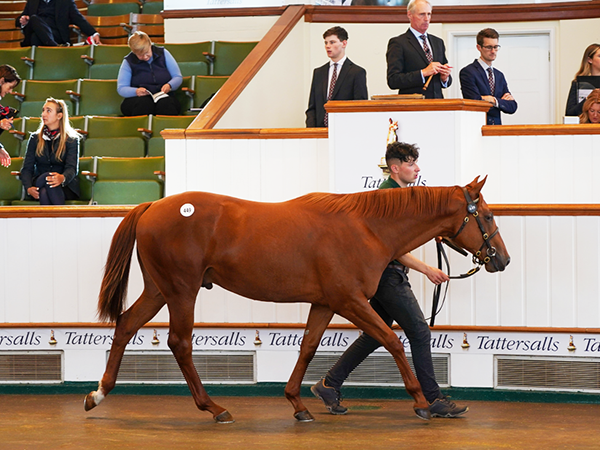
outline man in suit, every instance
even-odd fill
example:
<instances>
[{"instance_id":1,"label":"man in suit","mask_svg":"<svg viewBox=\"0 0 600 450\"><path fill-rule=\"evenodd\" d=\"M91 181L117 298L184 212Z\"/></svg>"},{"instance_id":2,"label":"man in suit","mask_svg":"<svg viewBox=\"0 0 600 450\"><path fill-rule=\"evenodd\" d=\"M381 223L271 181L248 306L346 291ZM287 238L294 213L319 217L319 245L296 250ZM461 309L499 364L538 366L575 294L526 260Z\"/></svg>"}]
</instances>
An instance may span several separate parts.
<instances>
[{"instance_id":1,"label":"man in suit","mask_svg":"<svg viewBox=\"0 0 600 450\"><path fill-rule=\"evenodd\" d=\"M70 46L70 23L78 26L85 35L89 36L87 42L96 44L100 44L100 37L97 31L87 21L78 10L73 0L28 0L23 12L16 20L16 26L21 27L25 37L21 43L21 47L34 46Z\"/></svg>"},{"instance_id":2,"label":"man in suit","mask_svg":"<svg viewBox=\"0 0 600 450\"><path fill-rule=\"evenodd\" d=\"M386 57L387 61L387 81L390 89L398 89L398 94L424 94L426 98L443 98L442 89L450 86L452 82L451 71L445 53L445 46L443 40L427 33L432 13L432 7L428 0L411 0L407 7L407 15L410 22L410 29L405 33L389 40Z\"/></svg>"},{"instance_id":3,"label":"man in suit","mask_svg":"<svg viewBox=\"0 0 600 450\"><path fill-rule=\"evenodd\" d=\"M368 99L366 80L366 71L348 59L345 54L348 37L346 30L341 27L337 26L329 29L323 35L326 51L330 62L314 70L309 99L309 104L306 113L306 127L328 127L328 117L324 107L325 103L330 100L364 100Z\"/></svg>"},{"instance_id":4,"label":"man in suit","mask_svg":"<svg viewBox=\"0 0 600 450\"><path fill-rule=\"evenodd\" d=\"M480 53L480 58L463 68L459 75L463 98L488 101L493 105L487 113L487 125L501 125L501 111L508 114L513 114L517 109L517 103L510 92L504 74L491 66L500 48L498 44L499 35L495 29L487 28L480 31L477 36L477 48Z\"/></svg>"}]
</instances>

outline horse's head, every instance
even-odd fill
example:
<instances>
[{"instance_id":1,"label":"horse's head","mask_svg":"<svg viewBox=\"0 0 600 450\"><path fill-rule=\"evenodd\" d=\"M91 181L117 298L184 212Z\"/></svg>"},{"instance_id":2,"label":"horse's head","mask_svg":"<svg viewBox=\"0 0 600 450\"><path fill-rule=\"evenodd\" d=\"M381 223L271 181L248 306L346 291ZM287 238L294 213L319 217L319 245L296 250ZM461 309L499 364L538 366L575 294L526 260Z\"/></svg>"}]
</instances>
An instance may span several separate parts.
<instances>
[{"instance_id":1,"label":"horse's head","mask_svg":"<svg viewBox=\"0 0 600 450\"><path fill-rule=\"evenodd\" d=\"M480 181L478 176L469 184L461 189L463 193L460 200L462 204L457 215L462 219L455 234L447 238L450 242L469 251L473 256L474 263L484 265L488 272L503 271L510 262L510 257L501 237L492 212L480 192L488 176Z\"/></svg>"}]
</instances>

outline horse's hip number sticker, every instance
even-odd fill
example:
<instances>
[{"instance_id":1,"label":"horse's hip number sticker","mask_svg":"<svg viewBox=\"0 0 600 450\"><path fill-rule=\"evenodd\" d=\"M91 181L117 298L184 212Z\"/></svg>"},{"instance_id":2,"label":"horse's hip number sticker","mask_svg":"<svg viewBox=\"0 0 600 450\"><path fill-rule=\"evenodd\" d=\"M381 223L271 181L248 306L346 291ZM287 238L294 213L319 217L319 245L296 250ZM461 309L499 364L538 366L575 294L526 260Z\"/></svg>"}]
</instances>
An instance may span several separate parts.
<instances>
[{"instance_id":1,"label":"horse's hip number sticker","mask_svg":"<svg viewBox=\"0 0 600 450\"><path fill-rule=\"evenodd\" d=\"M182 216L186 217L190 217L194 213L195 209L193 205L189 203L185 203L187 204L182 205L180 209L180 212Z\"/></svg>"}]
</instances>

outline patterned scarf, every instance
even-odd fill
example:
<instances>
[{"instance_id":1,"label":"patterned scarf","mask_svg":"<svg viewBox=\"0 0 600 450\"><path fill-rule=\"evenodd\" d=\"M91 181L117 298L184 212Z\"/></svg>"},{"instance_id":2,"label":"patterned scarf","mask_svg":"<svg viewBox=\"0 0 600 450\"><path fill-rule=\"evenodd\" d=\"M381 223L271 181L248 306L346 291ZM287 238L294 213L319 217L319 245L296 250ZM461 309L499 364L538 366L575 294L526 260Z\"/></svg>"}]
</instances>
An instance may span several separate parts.
<instances>
[{"instance_id":1,"label":"patterned scarf","mask_svg":"<svg viewBox=\"0 0 600 450\"><path fill-rule=\"evenodd\" d=\"M53 130L49 130L47 126L45 125L44 124L42 131L42 136L44 140L46 140L50 141L54 140L60 136L59 129Z\"/></svg>"}]
</instances>

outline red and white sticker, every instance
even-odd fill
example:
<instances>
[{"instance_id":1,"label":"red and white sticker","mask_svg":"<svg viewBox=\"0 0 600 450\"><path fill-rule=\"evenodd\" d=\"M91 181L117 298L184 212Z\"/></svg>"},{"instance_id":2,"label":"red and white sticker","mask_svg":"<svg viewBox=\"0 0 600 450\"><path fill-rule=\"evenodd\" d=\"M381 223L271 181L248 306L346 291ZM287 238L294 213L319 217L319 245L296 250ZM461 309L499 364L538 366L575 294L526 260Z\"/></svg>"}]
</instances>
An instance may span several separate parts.
<instances>
[{"instance_id":1,"label":"red and white sticker","mask_svg":"<svg viewBox=\"0 0 600 450\"><path fill-rule=\"evenodd\" d=\"M181 206L180 211L180 212L183 217L189 217L193 215L195 210L194 206L190 203L186 203Z\"/></svg>"}]
</instances>

